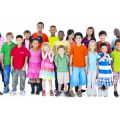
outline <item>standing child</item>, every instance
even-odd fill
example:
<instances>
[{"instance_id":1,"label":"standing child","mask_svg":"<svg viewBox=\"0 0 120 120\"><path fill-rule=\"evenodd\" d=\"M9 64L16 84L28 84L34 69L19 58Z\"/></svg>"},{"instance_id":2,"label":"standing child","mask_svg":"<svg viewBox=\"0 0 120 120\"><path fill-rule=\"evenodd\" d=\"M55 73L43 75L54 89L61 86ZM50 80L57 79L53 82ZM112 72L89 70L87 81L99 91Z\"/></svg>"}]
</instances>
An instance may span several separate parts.
<instances>
[{"instance_id":1,"label":"standing child","mask_svg":"<svg viewBox=\"0 0 120 120\"><path fill-rule=\"evenodd\" d=\"M113 62L113 74L114 88L114 96L117 97L119 96L117 90L118 83L120 80L120 39L117 39L115 42L115 47L116 49L112 52L111 56L112 54Z\"/></svg>"},{"instance_id":2,"label":"standing child","mask_svg":"<svg viewBox=\"0 0 120 120\"><path fill-rule=\"evenodd\" d=\"M13 95L11 96L16 95L18 81L18 77L20 77L20 95L25 95L25 88L26 72L26 66L28 59L29 55L29 51L22 45L23 39L24 38L20 35L17 35L16 37L16 41L17 45L13 48L10 54L11 58L11 65L13 72L12 88L11 95Z\"/></svg>"},{"instance_id":3,"label":"standing child","mask_svg":"<svg viewBox=\"0 0 120 120\"><path fill-rule=\"evenodd\" d=\"M8 93L10 91L9 88L9 84L10 76L11 66L10 53L12 49L16 44L12 42L13 38L13 33L9 32L6 34L6 43L4 43L2 47L1 52L3 54L2 65L4 72L4 83L5 85L3 93L4 91L4 93Z\"/></svg>"},{"instance_id":4,"label":"standing child","mask_svg":"<svg viewBox=\"0 0 120 120\"><path fill-rule=\"evenodd\" d=\"M76 32L74 37L76 42L76 45L75 45L71 48L70 55L71 53L70 58L70 66L72 66L72 72L70 84L70 88L69 93L71 97L74 97L75 95L73 91L73 87L79 86L77 93L78 97L81 97L82 95L81 89L83 85L86 85L86 77L87 67L88 63L87 65L88 57L87 59L88 53L88 52L87 48L83 45L81 44L83 37L82 33L78 32Z\"/></svg>"},{"instance_id":5,"label":"standing child","mask_svg":"<svg viewBox=\"0 0 120 120\"><path fill-rule=\"evenodd\" d=\"M96 42L93 40L92 39L89 43L88 50L89 50L88 59L88 68L87 83L87 95L89 96L94 95L92 96L96 96L96 82L97 68L97 60L98 54L99 53L95 52L96 46Z\"/></svg>"},{"instance_id":6,"label":"standing child","mask_svg":"<svg viewBox=\"0 0 120 120\"><path fill-rule=\"evenodd\" d=\"M108 87L112 86L112 72L111 65L112 59L108 53L107 54L107 50L108 48L106 43L101 43L100 47L101 49L102 54L101 52L98 56L98 78L97 82L98 86L98 96L102 96L102 91L105 98L106 97L108 96Z\"/></svg>"},{"instance_id":7,"label":"standing child","mask_svg":"<svg viewBox=\"0 0 120 120\"><path fill-rule=\"evenodd\" d=\"M37 86L36 94L39 95L40 91L39 85L40 83L39 74L41 63L41 51L38 47L39 43L39 39L33 39L32 42L32 48L30 50L30 55L28 67L28 72L27 77L30 78L31 90L31 94L34 94L35 92L35 86Z\"/></svg>"},{"instance_id":8,"label":"standing child","mask_svg":"<svg viewBox=\"0 0 120 120\"><path fill-rule=\"evenodd\" d=\"M68 68L69 64L69 59L65 52L66 52L65 46L61 45L58 47L58 53L55 57L55 64L57 68L57 73L58 87L58 91L55 96L60 96L61 92L61 88L64 83L64 95L67 96L68 96L68 90L69 76L69 66Z\"/></svg>"},{"instance_id":9,"label":"standing child","mask_svg":"<svg viewBox=\"0 0 120 120\"><path fill-rule=\"evenodd\" d=\"M49 82L50 94L50 96L53 96L52 83L52 82L55 78L54 69L54 63L53 65L54 56L50 48L50 46L48 42L44 42L42 46L42 60L41 65L40 76L43 80L42 81L42 96L46 96L46 86L45 88L46 84L46 80L50 81Z\"/></svg>"}]
</instances>

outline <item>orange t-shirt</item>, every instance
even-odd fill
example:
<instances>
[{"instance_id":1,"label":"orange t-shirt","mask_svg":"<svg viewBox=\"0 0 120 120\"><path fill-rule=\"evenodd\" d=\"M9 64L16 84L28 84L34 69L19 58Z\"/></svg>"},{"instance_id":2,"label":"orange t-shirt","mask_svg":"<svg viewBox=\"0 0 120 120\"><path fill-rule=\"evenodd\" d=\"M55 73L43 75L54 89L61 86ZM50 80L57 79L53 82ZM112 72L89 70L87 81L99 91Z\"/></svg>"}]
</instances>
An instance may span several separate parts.
<instances>
[{"instance_id":1,"label":"orange t-shirt","mask_svg":"<svg viewBox=\"0 0 120 120\"><path fill-rule=\"evenodd\" d=\"M42 33L42 41L45 42L49 42L48 37L46 34ZM32 34L33 37L38 38L39 37L37 33ZM42 44L41 42L38 47L41 48Z\"/></svg>"},{"instance_id":2,"label":"orange t-shirt","mask_svg":"<svg viewBox=\"0 0 120 120\"><path fill-rule=\"evenodd\" d=\"M72 66L75 67L85 67L86 66L85 61L85 56L89 55L88 54L88 51L86 47L84 45L76 46L78 45L73 45L70 51L70 55L73 55Z\"/></svg>"}]
</instances>

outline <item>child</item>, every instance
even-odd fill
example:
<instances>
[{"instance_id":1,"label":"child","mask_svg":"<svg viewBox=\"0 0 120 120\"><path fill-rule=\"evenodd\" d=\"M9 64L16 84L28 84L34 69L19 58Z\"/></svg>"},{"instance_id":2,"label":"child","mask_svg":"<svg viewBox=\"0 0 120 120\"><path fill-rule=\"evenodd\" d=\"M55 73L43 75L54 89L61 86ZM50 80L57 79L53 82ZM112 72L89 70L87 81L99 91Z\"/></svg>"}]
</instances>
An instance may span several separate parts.
<instances>
[{"instance_id":1,"label":"child","mask_svg":"<svg viewBox=\"0 0 120 120\"><path fill-rule=\"evenodd\" d=\"M77 93L78 97L81 97L82 95L81 89L83 85L86 85L86 79L87 65L88 57L87 59L88 53L88 52L87 48L83 45L81 44L83 37L82 33L78 32L76 32L74 37L76 42L76 46L75 44L71 49L70 54L71 54L70 59L70 66L72 66L72 72L70 84L70 88L69 93L71 97L74 97L75 95L73 91L73 87L79 86Z\"/></svg>"},{"instance_id":2,"label":"child","mask_svg":"<svg viewBox=\"0 0 120 120\"><path fill-rule=\"evenodd\" d=\"M117 39L115 42L115 44L116 50L113 51L111 55L112 55L113 61L113 74L114 88L114 96L117 97L119 96L117 90L118 82L120 79L120 39Z\"/></svg>"},{"instance_id":3,"label":"child","mask_svg":"<svg viewBox=\"0 0 120 120\"><path fill-rule=\"evenodd\" d=\"M13 33L9 32L6 34L6 43L4 43L2 47L1 52L3 54L2 65L4 72L4 83L5 85L3 93L4 91L4 93L8 93L10 91L9 86L10 75L11 67L10 53L12 49L16 44L12 42L13 38Z\"/></svg>"},{"instance_id":4,"label":"child","mask_svg":"<svg viewBox=\"0 0 120 120\"><path fill-rule=\"evenodd\" d=\"M40 79L39 78L39 74L41 62L41 51L38 47L39 43L39 39L33 39L32 42L32 48L30 50L30 55L28 68L28 72L27 77L30 78L31 88L31 94L34 94L35 92L35 86L37 86L36 94L39 95L39 91L40 93L39 89Z\"/></svg>"},{"instance_id":5,"label":"child","mask_svg":"<svg viewBox=\"0 0 120 120\"><path fill-rule=\"evenodd\" d=\"M117 28L114 29L114 34L115 38L112 40L111 45L112 50L116 49L115 48L115 42L119 37L120 39L120 30Z\"/></svg>"},{"instance_id":6,"label":"child","mask_svg":"<svg viewBox=\"0 0 120 120\"><path fill-rule=\"evenodd\" d=\"M56 26L52 25L51 27L50 25L50 31L49 29L50 34L51 34L48 38L50 45L50 46L53 50L54 44L55 42L59 41L59 40L58 36L55 35L57 31L57 30Z\"/></svg>"},{"instance_id":7,"label":"child","mask_svg":"<svg viewBox=\"0 0 120 120\"><path fill-rule=\"evenodd\" d=\"M100 48L101 48L101 52L103 52L99 54L98 59L98 78L97 82L98 86L98 96L102 96L102 91L105 98L106 97L108 96L108 87L112 86L112 72L111 65L112 59L108 53L107 54L107 50L108 48L106 43L101 43Z\"/></svg>"},{"instance_id":8,"label":"child","mask_svg":"<svg viewBox=\"0 0 120 120\"><path fill-rule=\"evenodd\" d=\"M94 95L92 96L96 96L96 82L97 68L97 60L98 54L99 53L95 52L96 46L96 42L93 40L92 39L89 43L88 50L89 50L88 59L88 68L87 83L87 95L89 96Z\"/></svg>"},{"instance_id":9,"label":"child","mask_svg":"<svg viewBox=\"0 0 120 120\"><path fill-rule=\"evenodd\" d=\"M30 42L31 32L29 30L25 30L24 33L24 39L23 44L29 51L30 47Z\"/></svg>"},{"instance_id":10,"label":"child","mask_svg":"<svg viewBox=\"0 0 120 120\"><path fill-rule=\"evenodd\" d=\"M99 34L100 41L97 42L97 52L100 53L101 53L100 44L102 43L106 43L107 47L107 53L110 54L111 54L112 50L109 42L106 41L107 34L106 31L100 31Z\"/></svg>"},{"instance_id":11,"label":"child","mask_svg":"<svg viewBox=\"0 0 120 120\"><path fill-rule=\"evenodd\" d=\"M84 43L84 44L88 49L89 42L92 40L96 41L94 29L93 27L88 27L86 32L86 36L83 38L82 43Z\"/></svg>"},{"instance_id":12,"label":"child","mask_svg":"<svg viewBox=\"0 0 120 120\"><path fill-rule=\"evenodd\" d=\"M57 68L57 73L58 87L58 91L55 96L60 96L61 92L62 83L63 85L64 83L64 95L67 96L68 96L68 90L69 76L69 66L68 68L69 63L69 59L65 52L66 50L65 51L65 46L61 45L58 47L58 53L55 57L55 64Z\"/></svg>"},{"instance_id":13,"label":"child","mask_svg":"<svg viewBox=\"0 0 120 120\"><path fill-rule=\"evenodd\" d=\"M4 77L2 65L1 60L2 62L3 56L1 52L2 45L3 45L5 41L4 40L2 37L1 32L0 34L0 70L2 78L3 84L4 82ZM0 95L4 95L3 94L0 90Z\"/></svg>"},{"instance_id":14,"label":"child","mask_svg":"<svg viewBox=\"0 0 120 120\"><path fill-rule=\"evenodd\" d=\"M13 71L13 75L12 86L11 96L16 95L17 87L16 89L18 82L18 77L20 77L20 95L25 95L25 89L24 91L25 87L26 73L26 66L28 59L29 55L29 51L22 45L23 39L24 38L20 35L17 35L16 37L16 41L17 45L13 48L10 54L11 58L11 66Z\"/></svg>"},{"instance_id":15,"label":"child","mask_svg":"<svg viewBox=\"0 0 120 120\"><path fill-rule=\"evenodd\" d=\"M42 46L42 60L41 65L40 76L42 79L42 96L46 96L46 92L45 83L47 79L49 82L50 92L50 96L53 96L52 83L52 82L55 78L54 70L54 66L53 62L54 56L50 49L50 46L48 42L44 42Z\"/></svg>"}]
</instances>

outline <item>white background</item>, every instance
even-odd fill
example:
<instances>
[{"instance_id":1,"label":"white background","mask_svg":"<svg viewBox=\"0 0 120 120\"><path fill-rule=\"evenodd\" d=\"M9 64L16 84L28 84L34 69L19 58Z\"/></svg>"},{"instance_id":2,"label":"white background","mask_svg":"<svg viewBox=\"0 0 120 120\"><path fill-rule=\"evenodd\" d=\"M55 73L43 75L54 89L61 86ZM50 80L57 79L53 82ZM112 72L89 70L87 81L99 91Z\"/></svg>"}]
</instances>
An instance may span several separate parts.
<instances>
[{"instance_id":1,"label":"white background","mask_svg":"<svg viewBox=\"0 0 120 120\"><path fill-rule=\"evenodd\" d=\"M76 31L81 31L85 36L85 32L88 26L94 26L97 40L99 40L98 35L99 30L106 30L108 34L108 41L110 41L114 38L113 33L113 28L120 28L120 21L119 12L120 4L119 0L0 0L0 31L4 37L7 32L12 31L16 37L17 34L23 34L23 31L27 29L31 30L32 33L36 31L36 26L37 22L42 21L45 23L45 27L44 32L49 35L49 26L55 24L58 30L64 30L66 34L67 29L72 28ZM59 119L60 120L65 119L69 120L74 119L90 119L94 120L99 119L118 119L119 117L120 98L114 98L113 93L113 88L110 89L110 94L108 98L103 98L105 97L99 98L100 97L92 98L88 98L84 93L82 98L74 97L76 98L67 98L61 97L57 98L53 97L49 97L49 94L47 97L37 96L32 96L28 93L30 93L30 86L26 84L27 91L27 95L23 97L19 96L19 95L12 97L8 94L0 97L0 120L4 119L5 120L18 120L16 119L23 120L30 119L39 120L44 119L48 120L50 119L55 120ZM0 89L4 89L2 84L0 81Z\"/></svg>"}]
</instances>

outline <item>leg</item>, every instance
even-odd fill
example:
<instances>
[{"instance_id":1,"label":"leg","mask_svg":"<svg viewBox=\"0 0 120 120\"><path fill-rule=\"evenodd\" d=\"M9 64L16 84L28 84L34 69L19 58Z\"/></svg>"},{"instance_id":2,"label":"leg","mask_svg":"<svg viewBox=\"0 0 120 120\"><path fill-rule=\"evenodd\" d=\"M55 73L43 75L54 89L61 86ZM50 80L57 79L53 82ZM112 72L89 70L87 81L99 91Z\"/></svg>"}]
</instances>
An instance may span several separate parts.
<instances>
[{"instance_id":1,"label":"leg","mask_svg":"<svg viewBox=\"0 0 120 120\"><path fill-rule=\"evenodd\" d=\"M42 96L46 96L46 91L45 93L46 89L46 85L45 87L46 81L47 80L42 80Z\"/></svg>"},{"instance_id":2,"label":"leg","mask_svg":"<svg viewBox=\"0 0 120 120\"><path fill-rule=\"evenodd\" d=\"M57 73L57 69L58 68L54 67L55 73L55 90L58 91L58 86Z\"/></svg>"},{"instance_id":3,"label":"leg","mask_svg":"<svg viewBox=\"0 0 120 120\"><path fill-rule=\"evenodd\" d=\"M91 96L91 85L92 87L91 83L93 79L92 78L92 72L90 71L88 71L87 80L87 95L90 96Z\"/></svg>"},{"instance_id":4,"label":"leg","mask_svg":"<svg viewBox=\"0 0 120 120\"><path fill-rule=\"evenodd\" d=\"M52 90L52 80L49 80L49 89Z\"/></svg>"},{"instance_id":5,"label":"leg","mask_svg":"<svg viewBox=\"0 0 120 120\"><path fill-rule=\"evenodd\" d=\"M20 91L24 91L25 87L26 74L26 72L21 70L19 71L20 75Z\"/></svg>"},{"instance_id":6,"label":"leg","mask_svg":"<svg viewBox=\"0 0 120 120\"><path fill-rule=\"evenodd\" d=\"M40 90L42 90L41 86L42 87L41 79L40 81L39 77L37 80L36 78L36 84L37 90L36 91L36 95L39 95L40 94ZM43 81L43 80L42 79L42 81Z\"/></svg>"},{"instance_id":7,"label":"leg","mask_svg":"<svg viewBox=\"0 0 120 120\"><path fill-rule=\"evenodd\" d=\"M35 86L36 84L34 79L31 79L31 84L30 82L31 86L31 94L34 94L35 92Z\"/></svg>"},{"instance_id":8,"label":"leg","mask_svg":"<svg viewBox=\"0 0 120 120\"><path fill-rule=\"evenodd\" d=\"M0 69L2 77L2 82L4 83L4 71L3 70L1 62L0 64ZM4 85L4 89L6 87L5 84Z\"/></svg>"},{"instance_id":9,"label":"leg","mask_svg":"<svg viewBox=\"0 0 120 120\"><path fill-rule=\"evenodd\" d=\"M18 77L19 73L18 70L14 70L13 73L12 88L12 91L16 91L17 90L16 87L18 83Z\"/></svg>"}]
</instances>

